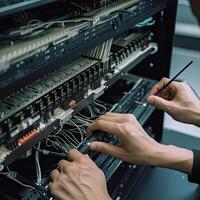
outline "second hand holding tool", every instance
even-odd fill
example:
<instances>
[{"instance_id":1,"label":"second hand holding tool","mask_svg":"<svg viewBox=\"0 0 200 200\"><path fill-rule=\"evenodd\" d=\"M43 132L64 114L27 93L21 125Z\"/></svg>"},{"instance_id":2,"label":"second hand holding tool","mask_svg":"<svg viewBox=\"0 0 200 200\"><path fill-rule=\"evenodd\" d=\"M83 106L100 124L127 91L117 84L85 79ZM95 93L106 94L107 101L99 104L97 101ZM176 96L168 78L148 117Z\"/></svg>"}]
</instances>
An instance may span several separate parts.
<instances>
[{"instance_id":1,"label":"second hand holding tool","mask_svg":"<svg viewBox=\"0 0 200 200\"><path fill-rule=\"evenodd\" d=\"M193 62L194 61L190 61L186 66L173 77L169 82L160 89L156 95L158 96L161 92L162 91L167 87L174 81L175 81L175 79L187 69ZM148 104L149 103L138 102L140 101L135 101L134 103L139 105L140 106L146 107Z\"/></svg>"}]
</instances>

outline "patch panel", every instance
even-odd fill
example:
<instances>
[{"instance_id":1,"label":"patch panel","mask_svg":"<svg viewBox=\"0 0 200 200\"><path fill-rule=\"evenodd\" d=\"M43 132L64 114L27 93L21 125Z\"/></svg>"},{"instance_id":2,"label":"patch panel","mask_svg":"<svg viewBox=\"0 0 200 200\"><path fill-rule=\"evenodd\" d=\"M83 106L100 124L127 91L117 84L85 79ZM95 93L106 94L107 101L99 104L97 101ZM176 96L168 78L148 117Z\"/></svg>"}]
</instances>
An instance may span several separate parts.
<instances>
[{"instance_id":1,"label":"patch panel","mask_svg":"<svg viewBox=\"0 0 200 200\"><path fill-rule=\"evenodd\" d=\"M2 129L1 131L2 143L0 144L6 143L8 149L14 150L18 147L22 145L30 139L32 135L33 130L43 127L44 124L48 124L58 119L54 115L54 111L59 108L61 109L67 110L71 107L72 108L77 105L77 103L84 99L85 95L89 89L95 89L100 86L97 82L101 84L101 80L102 80L104 76L104 72L102 64L90 59L84 58L80 58L80 59L48 75L29 86L25 89L12 96L8 97L4 102L1 102L2 106L7 108L6 112L2 113L1 124ZM61 121L65 120L63 116ZM17 100L16 103L13 99ZM8 106L8 101L10 103Z\"/></svg>"},{"instance_id":2,"label":"patch panel","mask_svg":"<svg viewBox=\"0 0 200 200\"><path fill-rule=\"evenodd\" d=\"M3 162L6 157L11 153L11 150L10 150L4 146L1 146L0 149L0 162Z\"/></svg>"}]
</instances>

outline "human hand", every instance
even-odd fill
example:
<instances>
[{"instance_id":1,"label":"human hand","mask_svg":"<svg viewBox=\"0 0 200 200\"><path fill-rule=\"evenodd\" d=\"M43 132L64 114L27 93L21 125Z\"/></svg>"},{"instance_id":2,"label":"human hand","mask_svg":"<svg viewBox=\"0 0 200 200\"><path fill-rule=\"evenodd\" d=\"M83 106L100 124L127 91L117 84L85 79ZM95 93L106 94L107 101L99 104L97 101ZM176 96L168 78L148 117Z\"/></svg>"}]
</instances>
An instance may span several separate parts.
<instances>
[{"instance_id":1,"label":"human hand","mask_svg":"<svg viewBox=\"0 0 200 200\"><path fill-rule=\"evenodd\" d=\"M180 148L170 145L162 145L157 142L147 134L133 115L127 114L107 113L101 116L93 123L92 123L88 129L89 134L90 133L96 130L101 130L108 133L112 134L118 137L120 141L120 145L116 146L107 143L101 142L93 142L91 145L91 150L108 154L112 156L130 163L143 165L147 165L165 167L175 169L187 173L191 173L193 162L193 155L192 151Z\"/></svg>"},{"instance_id":2,"label":"human hand","mask_svg":"<svg viewBox=\"0 0 200 200\"><path fill-rule=\"evenodd\" d=\"M88 155L82 155L79 151L75 150L71 150L68 157L71 162L65 160L61 160L58 164L58 168L52 171L51 174L52 181L49 185L49 189L51 194L58 200L94 200L92 199L101 200L111 200L108 194L106 186L106 182L105 177L103 173L89 157Z\"/></svg>"},{"instance_id":3,"label":"human hand","mask_svg":"<svg viewBox=\"0 0 200 200\"><path fill-rule=\"evenodd\" d=\"M181 122L192 124L199 126L200 126L200 102L190 87L190 86L185 83L177 82L173 82L165 89L159 93L159 96L156 96L161 88L165 85L171 80L167 78L163 78L161 81L154 86L151 92L151 94L148 98L148 103L157 107L157 108L162 110L166 112L170 115L176 120L180 121Z\"/></svg>"},{"instance_id":4,"label":"human hand","mask_svg":"<svg viewBox=\"0 0 200 200\"><path fill-rule=\"evenodd\" d=\"M92 123L88 129L89 134L90 133L96 130L101 130L114 135L118 137L120 141L120 145L116 146L109 144L101 142L93 142L91 145L91 150L105 153L125 161L130 163L139 164L154 165L153 157L159 145L159 144L147 134L133 115L127 114L107 113L101 116L93 123Z\"/></svg>"}]
</instances>

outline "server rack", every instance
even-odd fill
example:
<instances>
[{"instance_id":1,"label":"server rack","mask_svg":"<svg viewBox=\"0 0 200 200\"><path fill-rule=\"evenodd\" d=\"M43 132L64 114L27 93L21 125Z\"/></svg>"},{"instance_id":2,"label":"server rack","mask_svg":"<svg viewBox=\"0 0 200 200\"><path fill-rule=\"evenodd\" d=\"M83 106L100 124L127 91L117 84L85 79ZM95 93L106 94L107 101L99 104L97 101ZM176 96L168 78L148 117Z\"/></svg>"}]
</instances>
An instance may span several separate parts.
<instances>
[{"instance_id":1,"label":"server rack","mask_svg":"<svg viewBox=\"0 0 200 200\"><path fill-rule=\"evenodd\" d=\"M87 29L87 28L74 37L67 43L65 43L64 49L59 59L53 59L49 62L44 64L36 70L29 73L25 76L2 87L1 86L2 98L9 96L14 91L18 90L23 86L38 79L43 74L49 73L56 69L58 66L66 64L73 60L77 59L87 51L112 38L116 37L125 32L135 25L149 17L153 17L155 22L153 26L148 27L148 30L154 33L154 40L157 44L156 51L154 54L151 49L131 62L117 74L116 74L106 82L104 87L96 93L93 93L79 102L74 109L73 114L78 113L89 104L93 102L95 98L99 97L110 88L116 89L115 84L121 79L129 73L130 76L135 75L159 81L163 77L168 77L169 73L172 49L176 13L177 1L158 1L148 1L152 3L149 7L145 8L142 12L132 16L122 12L115 19L93 28L94 29ZM113 199L128 199L128 195L130 191L134 190L134 186L142 175L144 170L149 170L145 167L132 165L122 162L115 170L108 182L108 188ZM12 152L2 163L2 168L5 166L15 166L16 158L24 153L43 139L47 137L54 127L59 128L59 124L57 120L51 124L48 128L43 131L41 135L33 139L24 145ZM150 132L159 142L162 138L163 126L163 112L157 110L153 110L144 121L143 125L147 130L150 126ZM27 193L22 190L23 198L24 199L28 198ZM33 192L33 199L41 198ZM8 182L13 189L16 186ZM5 16L1 19L3 20Z\"/></svg>"}]
</instances>

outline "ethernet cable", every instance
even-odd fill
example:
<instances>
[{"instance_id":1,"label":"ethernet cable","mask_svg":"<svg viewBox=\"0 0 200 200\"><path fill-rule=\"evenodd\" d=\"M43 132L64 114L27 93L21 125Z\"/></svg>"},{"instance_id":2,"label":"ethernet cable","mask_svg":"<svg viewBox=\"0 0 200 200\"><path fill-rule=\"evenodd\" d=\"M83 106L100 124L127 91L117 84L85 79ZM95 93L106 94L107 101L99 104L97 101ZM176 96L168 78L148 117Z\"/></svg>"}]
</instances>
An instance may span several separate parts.
<instances>
[{"instance_id":1,"label":"ethernet cable","mask_svg":"<svg viewBox=\"0 0 200 200\"><path fill-rule=\"evenodd\" d=\"M35 184L31 182L27 179L24 177L20 175L16 172L8 170L10 171L6 172L0 172L0 175L4 175L5 176L11 180L12 180L22 186L26 188L32 189L37 191L40 195L46 199L50 200L45 196L47 195L47 196L49 195L47 191L42 187ZM45 193L46 195L44 195ZM25 182L27 183L24 183Z\"/></svg>"},{"instance_id":2,"label":"ethernet cable","mask_svg":"<svg viewBox=\"0 0 200 200\"><path fill-rule=\"evenodd\" d=\"M16 180L17 172L10 171L8 172L0 172L0 175L3 175L10 179L14 181L20 185L24 187L30 188L31 189L35 189L33 186L25 184L26 183L23 183L17 179Z\"/></svg>"},{"instance_id":3,"label":"ethernet cable","mask_svg":"<svg viewBox=\"0 0 200 200\"><path fill-rule=\"evenodd\" d=\"M44 155L51 156L59 157L62 158L66 158L67 156L67 154L57 152L53 152L48 150L43 149L39 149L35 147L33 147L34 150Z\"/></svg>"},{"instance_id":4,"label":"ethernet cable","mask_svg":"<svg viewBox=\"0 0 200 200\"><path fill-rule=\"evenodd\" d=\"M39 159L39 153L37 150L35 153L35 162L36 168L37 182L36 184L40 186L42 182L42 177L40 164ZM37 148L40 149L40 147L41 143L39 143Z\"/></svg>"}]
</instances>

